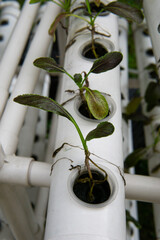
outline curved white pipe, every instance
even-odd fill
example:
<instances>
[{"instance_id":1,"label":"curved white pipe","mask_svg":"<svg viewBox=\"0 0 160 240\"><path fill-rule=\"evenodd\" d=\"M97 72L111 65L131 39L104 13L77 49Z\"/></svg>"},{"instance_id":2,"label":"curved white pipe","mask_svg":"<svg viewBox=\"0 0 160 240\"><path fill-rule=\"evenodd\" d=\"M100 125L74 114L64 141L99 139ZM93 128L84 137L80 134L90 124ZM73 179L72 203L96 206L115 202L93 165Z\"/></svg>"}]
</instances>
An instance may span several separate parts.
<instances>
[{"instance_id":1,"label":"curved white pipe","mask_svg":"<svg viewBox=\"0 0 160 240\"><path fill-rule=\"evenodd\" d=\"M9 92L8 91L11 81L15 73L16 69L21 57L28 38L31 29L33 24L34 19L37 13L39 6L39 4L35 4L33 5L29 4L29 0L27 0L23 8L10 40L6 48L3 56L0 63L0 70L1 74L0 83L0 100L1 98L0 105L0 116L2 113L8 97Z\"/></svg>"},{"instance_id":2,"label":"curved white pipe","mask_svg":"<svg viewBox=\"0 0 160 240\"><path fill-rule=\"evenodd\" d=\"M19 132L23 123L26 111L26 107L25 107L13 102L13 98L20 94L29 93L33 92L40 73L40 70L33 65L33 61L37 58L46 55L49 47L50 42L52 39L52 37L48 35L48 30L47 26L50 26L56 14L60 11L60 7L51 3L47 3L46 10L37 30L37 31L33 40L30 47L19 75L17 81L16 85L8 102L4 113L1 120L0 127L0 141L6 154L11 154L15 153L18 141Z\"/></svg>"}]
</instances>

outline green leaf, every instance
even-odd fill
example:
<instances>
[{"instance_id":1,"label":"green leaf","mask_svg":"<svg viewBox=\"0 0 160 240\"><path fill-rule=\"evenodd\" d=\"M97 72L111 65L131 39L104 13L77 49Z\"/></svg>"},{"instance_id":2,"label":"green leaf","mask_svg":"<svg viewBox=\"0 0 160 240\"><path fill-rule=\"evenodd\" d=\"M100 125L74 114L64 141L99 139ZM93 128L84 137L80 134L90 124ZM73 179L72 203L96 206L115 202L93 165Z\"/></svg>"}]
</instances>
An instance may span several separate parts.
<instances>
[{"instance_id":1,"label":"green leaf","mask_svg":"<svg viewBox=\"0 0 160 240\"><path fill-rule=\"evenodd\" d=\"M129 119L136 122L141 122L145 125L150 124L152 120L151 118L146 116L142 113L136 112L136 113L128 115L124 113L123 112L123 116L124 120L128 121Z\"/></svg>"},{"instance_id":2,"label":"green leaf","mask_svg":"<svg viewBox=\"0 0 160 240\"><path fill-rule=\"evenodd\" d=\"M137 149L127 156L124 162L124 165L125 169L128 169L134 166L141 160L146 160L147 154L148 152L148 148L139 148Z\"/></svg>"},{"instance_id":3,"label":"green leaf","mask_svg":"<svg viewBox=\"0 0 160 240\"><path fill-rule=\"evenodd\" d=\"M83 81L82 76L81 74L75 74L74 77L74 81L79 88L83 87L82 86L82 79Z\"/></svg>"},{"instance_id":4,"label":"green leaf","mask_svg":"<svg viewBox=\"0 0 160 240\"><path fill-rule=\"evenodd\" d=\"M109 122L103 122L99 124L98 124L96 128L90 132L88 134L86 137L86 141L90 141L91 140L97 138L105 137L110 135L114 132L114 128L113 124L112 124Z\"/></svg>"},{"instance_id":5,"label":"green leaf","mask_svg":"<svg viewBox=\"0 0 160 240\"><path fill-rule=\"evenodd\" d=\"M132 99L127 106L125 110L125 112L127 115L131 115L131 114L135 113L140 105L142 98L143 97L136 97Z\"/></svg>"},{"instance_id":6,"label":"green leaf","mask_svg":"<svg viewBox=\"0 0 160 240\"><path fill-rule=\"evenodd\" d=\"M99 120L103 119L107 116L109 111L109 107L107 102L105 98L100 92L96 90L92 90L88 88L85 88L86 90L85 96L87 103L89 109L91 113L95 119L99 119Z\"/></svg>"},{"instance_id":7,"label":"green leaf","mask_svg":"<svg viewBox=\"0 0 160 240\"><path fill-rule=\"evenodd\" d=\"M66 73L66 72L63 67L59 66L53 58L47 57L42 57L37 59L33 62L34 66L35 66L39 68L41 68L51 73L52 72L59 72Z\"/></svg>"},{"instance_id":8,"label":"green leaf","mask_svg":"<svg viewBox=\"0 0 160 240\"><path fill-rule=\"evenodd\" d=\"M131 216L129 211L127 209L126 212L126 222L129 223L127 222L132 222L139 230L141 227L140 223L134 218Z\"/></svg>"},{"instance_id":9,"label":"green leaf","mask_svg":"<svg viewBox=\"0 0 160 240\"><path fill-rule=\"evenodd\" d=\"M31 4L40 3L44 3L52 0L30 0L29 4L30 3Z\"/></svg>"},{"instance_id":10,"label":"green leaf","mask_svg":"<svg viewBox=\"0 0 160 240\"><path fill-rule=\"evenodd\" d=\"M119 52L110 52L108 53L107 53L103 56L95 60L93 64L91 70L90 68L90 72L94 73L98 73L105 72L114 68L122 61L123 55Z\"/></svg>"},{"instance_id":11,"label":"green leaf","mask_svg":"<svg viewBox=\"0 0 160 240\"><path fill-rule=\"evenodd\" d=\"M155 106L160 106L160 84L156 82L150 82L146 90L145 95L145 100L147 104L147 111L151 111Z\"/></svg>"},{"instance_id":12,"label":"green leaf","mask_svg":"<svg viewBox=\"0 0 160 240\"><path fill-rule=\"evenodd\" d=\"M121 17L123 17L129 20L130 21L137 22L135 23L140 24L143 20L144 17L142 13L139 9L136 8L121 2L112 2L108 4L105 8L105 10L109 11Z\"/></svg>"},{"instance_id":13,"label":"green leaf","mask_svg":"<svg viewBox=\"0 0 160 240\"><path fill-rule=\"evenodd\" d=\"M66 118L71 121L74 125L78 133L82 143L83 147L85 151L88 151L88 146L87 148L86 142L80 129L76 122L69 112L59 104L57 102L50 98L38 95L32 94L23 94L25 95L20 95L15 98L14 99L15 102L25 105L33 107L57 114Z\"/></svg>"},{"instance_id":14,"label":"green leaf","mask_svg":"<svg viewBox=\"0 0 160 240\"><path fill-rule=\"evenodd\" d=\"M60 115L67 118L71 121L72 117L68 111L55 101L53 99L46 97L34 94L23 94L25 95L20 95L15 98L14 99L15 102L25 105L33 107L44 110L48 112L52 112L56 114Z\"/></svg>"}]
</instances>

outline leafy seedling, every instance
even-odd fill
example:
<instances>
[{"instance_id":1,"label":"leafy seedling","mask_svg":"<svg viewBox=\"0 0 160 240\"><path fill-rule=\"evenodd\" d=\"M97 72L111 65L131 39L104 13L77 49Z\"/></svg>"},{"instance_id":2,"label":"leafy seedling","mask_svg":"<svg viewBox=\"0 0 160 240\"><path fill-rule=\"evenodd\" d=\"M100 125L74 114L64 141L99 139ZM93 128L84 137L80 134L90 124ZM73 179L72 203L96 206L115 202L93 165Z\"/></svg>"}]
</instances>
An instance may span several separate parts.
<instances>
[{"instance_id":1,"label":"leafy seedling","mask_svg":"<svg viewBox=\"0 0 160 240\"><path fill-rule=\"evenodd\" d=\"M59 22L60 23L61 22L63 18L74 17L78 18L86 22L87 26L80 29L75 33L78 34L83 31L87 29L91 32L91 39L92 51L96 59L97 58L99 57L96 51L94 35L97 34L107 37L110 37L110 34L107 34L96 31L95 23L96 19L101 13L105 11L110 12L134 22L138 23L138 24L142 22L143 20L143 16L142 12L138 9L136 8L120 2L112 2L108 4L99 10L96 14L91 11L91 8L89 0L85 0L85 4L81 3L83 4L82 6L72 10L71 12L67 11L65 11L59 14L55 19L51 25L49 29L49 33L50 35L54 35L56 29ZM79 15L74 13L77 9L81 9L79 8L85 8L83 9L87 10L87 16L89 17L81 16ZM74 36L74 37L68 44L68 46L71 46L75 41L76 36ZM97 7L101 6L100 5L100 0L95 0L94 2Z\"/></svg>"},{"instance_id":2,"label":"leafy seedling","mask_svg":"<svg viewBox=\"0 0 160 240\"><path fill-rule=\"evenodd\" d=\"M80 138L83 147L85 158L84 162L88 172L89 177L84 179L84 181L89 181L90 183L90 191L89 195L91 202L93 198L93 194L92 194L94 186L99 183L99 181L94 179L93 176L90 166L90 162L93 164L105 173L105 176L103 181L107 181L107 175L106 171L99 167L90 157L90 153L88 149L87 142L87 141L91 141L92 139L104 137L111 135L114 131L114 127L111 123L107 122L103 122L99 124L96 128L87 134L86 138L85 139L77 123L70 113L63 107L55 101L50 98L38 95L30 94L24 94L26 95L22 95L15 97L14 101L21 104L33 107L57 114L68 119L75 127Z\"/></svg>"},{"instance_id":3,"label":"leafy seedling","mask_svg":"<svg viewBox=\"0 0 160 240\"><path fill-rule=\"evenodd\" d=\"M41 68L45 70L50 73L55 72L59 72L64 73L72 79L78 87L79 89L79 94L81 98L82 102L86 103L88 108L88 111L92 114L95 119L99 119L99 120L103 119L108 115L109 111L109 107L105 97L98 91L97 90L93 90L89 88L88 76L92 73L98 74L104 72L105 72L114 68L121 62L122 58L122 54L119 52L110 52L101 57L94 61L94 62L91 68L88 73L83 72L82 74L78 73L74 74L74 76L70 75L65 69L57 64L53 58L50 58L44 57L36 59L33 64L37 67Z\"/></svg>"}]
</instances>

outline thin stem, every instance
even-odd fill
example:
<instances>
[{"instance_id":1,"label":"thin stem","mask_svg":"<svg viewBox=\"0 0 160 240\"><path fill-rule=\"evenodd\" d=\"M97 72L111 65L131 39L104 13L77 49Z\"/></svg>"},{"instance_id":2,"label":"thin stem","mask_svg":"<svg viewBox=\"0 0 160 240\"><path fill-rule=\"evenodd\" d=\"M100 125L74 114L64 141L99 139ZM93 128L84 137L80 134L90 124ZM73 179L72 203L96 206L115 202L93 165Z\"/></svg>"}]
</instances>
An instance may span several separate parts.
<instances>
[{"instance_id":1,"label":"thin stem","mask_svg":"<svg viewBox=\"0 0 160 240\"><path fill-rule=\"evenodd\" d=\"M88 149L88 147L86 143L86 140L85 140L83 135L78 125L72 116L70 114L70 119L76 128L77 131L80 137L83 147L85 152L89 152Z\"/></svg>"},{"instance_id":2,"label":"thin stem","mask_svg":"<svg viewBox=\"0 0 160 240\"><path fill-rule=\"evenodd\" d=\"M69 76L73 81L74 79L75 78L71 75L65 70L64 73Z\"/></svg>"},{"instance_id":3,"label":"thin stem","mask_svg":"<svg viewBox=\"0 0 160 240\"><path fill-rule=\"evenodd\" d=\"M95 29L93 25L91 31L92 47L92 51L96 59L98 58L98 56L96 52L95 47L94 37Z\"/></svg>"},{"instance_id":4,"label":"thin stem","mask_svg":"<svg viewBox=\"0 0 160 240\"><path fill-rule=\"evenodd\" d=\"M80 19L86 21L90 26L90 21L89 21L85 18L75 14L68 14L68 16L72 16Z\"/></svg>"}]
</instances>

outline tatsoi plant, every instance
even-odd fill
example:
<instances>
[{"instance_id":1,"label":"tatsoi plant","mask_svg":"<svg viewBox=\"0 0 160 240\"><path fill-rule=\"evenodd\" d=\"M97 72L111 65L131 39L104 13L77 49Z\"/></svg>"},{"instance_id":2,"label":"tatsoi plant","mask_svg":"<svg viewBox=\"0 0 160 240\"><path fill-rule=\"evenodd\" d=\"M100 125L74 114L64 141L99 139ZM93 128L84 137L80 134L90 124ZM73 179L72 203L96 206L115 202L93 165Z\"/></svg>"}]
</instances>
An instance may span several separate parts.
<instances>
[{"instance_id":1,"label":"tatsoi plant","mask_svg":"<svg viewBox=\"0 0 160 240\"><path fill-rule=\"evenodd\" d=\"M99 120L103 119L108 115L109 111L109 107L105 97L99 92L100 91L90 89L89 86L88 76L92 73L98 74L109 70L114 68L121 62L122 58L122 54L119 52L110 52L99 58L99 59L95 60L91 68L88 73L87 73L83 71L83 73L78 73L74 74L74 76L70 75L65 69L57 64L53 58L44 57L36 59L33 64L37 67L41 68L49 72L50 73L55 72L59 72L64 73L72 79L78 87L79 88L79 92L82 102L85 103L88 108L89 113L91 113L95 119L99 119Z\"/></svg>"},{"instance_id":2,"label":"tatsoi plant","mask_svg":"<svg viewBox=\"0 0 160 240\"><path fill-rule=\"evenodd\" d=\"M104 7L100 7L100 0L95 0L94 2L96 7L97 13L93 12L91 7L91 3L89 0L85 0L85 2L81 4L82 5L78 7L69 12L68 11L60 13L55 19L51 25L49 29L49 33L50 35L54 35L57 25L63 18L74 17L78 18L86 22L87 26L80 29L75 33L78 34L83 31L87 29L91 32L91 39L92 51L96 59L97 58L99 57L96 51L94 35L97 34L102 35L106 37L110 37L110 34L107 34L96 31L96 26L95 22L97 17L102 13L100 12L110 12L115 14L121 17L123 17L130 21L132 21L138 23L138 24L142 22L143 18L143 14L142 13L139 9L135 8L123 3L115 1L103 6ZM75 14L75 12L80 9L85 9L86 13L87 16ZM68 44L68 46L69 46L75 42L76 35L73 40L72 38Z\"/></svg>"},{"instance_id":3,"label":"tatsoi plant","mask_svg":"<svg viewBox=\"0 0 160 240\"><path fill-rule=\"evenodd\" d=\"M15 98L14 101L21 104L34 107L37 108L50 112L57 114L66 118L74 125L78 133L83 147L85 158L85 165L87 169L89 178L88 176L81 180L83 183L88 182L90 183L90 190L89 194L90 202L92 202L94 197L93 194L93 189L96 184L98 184L103 181L107 181L107 175L106 171L99 167L90 157L90 153L88 149L87 142L93 139L98 138L105 137L111 135L114 131L114 127L111 123L107 122L103 122L97 125L97 127L93 130L87 134L86 138L85 139L78 125L75 120L69 112L59 104L55 101L49 98L43 96L31 94L24 94L26 95L21 95ZM93 178L93 175L90 166L90 162L97 167L97 168L105 173L104 178L103 180L97 180Z\"/></svg>"}]
</instances>

